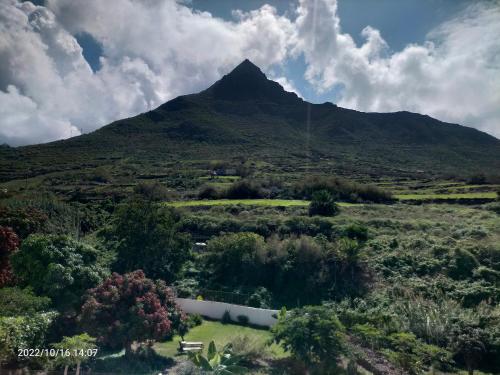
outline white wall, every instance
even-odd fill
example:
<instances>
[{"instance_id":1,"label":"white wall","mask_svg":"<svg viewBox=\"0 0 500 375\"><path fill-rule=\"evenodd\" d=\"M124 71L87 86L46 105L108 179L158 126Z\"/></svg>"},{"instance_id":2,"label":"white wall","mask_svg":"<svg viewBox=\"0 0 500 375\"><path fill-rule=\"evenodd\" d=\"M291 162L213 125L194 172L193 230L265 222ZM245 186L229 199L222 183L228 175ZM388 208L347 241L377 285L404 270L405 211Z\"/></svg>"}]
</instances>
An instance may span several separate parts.
<instances>
[{"instance_id":1,"label":"white wall","mask_svg":"<svg viewBox=\"0 0 500 375\"><path fill-rule=\"evenodd\" d=\"M248 317L251 324L270 327L278 321L272 315L278 316L279 310L263 309L212 301L200 301L191 299L179 298L175 298L182 310L189 314L199 314L206 317L217 320L221 319L226 310L229 311L232 320L237 322L237 315L244 315Z\"/></svg>"}]
</instances>

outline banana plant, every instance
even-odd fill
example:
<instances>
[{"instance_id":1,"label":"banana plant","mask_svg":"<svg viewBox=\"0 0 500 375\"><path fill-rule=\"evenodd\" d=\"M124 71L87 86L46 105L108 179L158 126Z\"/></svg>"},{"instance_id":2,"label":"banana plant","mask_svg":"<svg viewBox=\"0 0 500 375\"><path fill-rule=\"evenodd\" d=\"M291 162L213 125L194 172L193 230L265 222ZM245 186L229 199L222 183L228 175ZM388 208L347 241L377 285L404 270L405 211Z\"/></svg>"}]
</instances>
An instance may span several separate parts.
<instances>
[{"instance_id":1,"label":"banana plant","mask_svg":"<svg viewBox=\"0 0 500 375\"><path fill-rule=\"evenodd\" d=\"M238 365L241 359L241 358L233 354L232 349L232 345L230 344L225 345L221 351L217 351L214 341L211 341L208 347L207 356L203 356L200 352L196 353L189 353L189 358L203 373L207 373L215 375L224 375L243 374L247 372L246 368Z\"/></svg>"}]
</instances>

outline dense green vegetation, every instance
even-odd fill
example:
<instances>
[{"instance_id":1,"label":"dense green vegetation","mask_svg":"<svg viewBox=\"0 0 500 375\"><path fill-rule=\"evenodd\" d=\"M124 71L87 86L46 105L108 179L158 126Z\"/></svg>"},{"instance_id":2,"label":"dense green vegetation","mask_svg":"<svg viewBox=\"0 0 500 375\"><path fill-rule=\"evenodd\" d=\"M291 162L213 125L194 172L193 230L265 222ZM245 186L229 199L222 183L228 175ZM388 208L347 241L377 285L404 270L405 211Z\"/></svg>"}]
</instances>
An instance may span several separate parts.
<instances>
[{"instance_id":1,"label":"dense green vegetation","mask_svg":"<svg viewBox=\"0 0 500 375\"><path fill-rule=\"evenodd\" d=\"M167 369L179 374L197 374L201 368L217 373L226 365L256 374L355 374L361 371L377 374L458 374L477 371L493 374L500 372L500 264L499 141L483 133L411 113L369 114L342 109L330 104L310 105L277 87L247 64L235 73L243 91L234 96L231 74L201 94L177 98L150 112L112 124L94 133L64 141L15 149L0 147L0 366L10 369L74 370L87 367L95 372L156 374ZM271 331L249 327L248 316L226 317L220 323L205 321L198 315L185 316L174 296L223 301L282 311ZM188 357L177 352L178 338L205 342L205 352ZM66 357L18 355L27 348L76 349ZM77 355L79 349L93 351L95 346L97 357ZM305 113L310 115L310 134L304 134Z\"/></svg>"},{"instance_id":2,"label":"dense green vegetation","mask_svg":"<svg viewBox=\"0 0 500 375\"><path fill-rule=\"evenodd\" d=\"M257 349L246 354L245 366L264 373L278 368L298 371L305 366L320 373L360 366L369 370L374 356L389 369L403 368L406 372L418 374L433 368L449 373L477 369L493 373L498 370L500 327L498 305L500 298L500 207L496 202L473 206L437 204L407 205L399 203L340 206L333 216L311 215L309 205L226 204L222 205L169 207L147 192L147 199L139 199L139 194L109 209L108 205L91 203L92 210L78 203L67 203L51 198L4 200L1 220L16 229L2 231L5 247L9 246L9 266L13 276L0 291L2 366L63 367L88 366L103 370L118 365L129 371L148 371L171 365L163 356L174 358L180 368L184 366L175 351L178 334L207 343L214 339L219 346L240 339L215 323L205 321L200 327L176 310L164 281L175 287L178 295L185 297L228 300L257 307L287 307L289 314L281 319L273 333L238 328ZM16 350L27 345L45 347L86 333L94 337L102 355L98 359L76 358L58 361L47 358L17 358ZM121 308L118 297L108 298L110 290L130 293L129 282L137 284L145 298L140 308L156 322L158 329L135 331L132 325L135 319L125 293ZM316 342L305 351L296 345L309 340L301 335L300 324L307 324ZM74 220L76 216L83 222L103 223L85 232ZM322 190L314 199L330 204L333 195ZM130 360L106 354L126 347ZM330 325L338 334L338 344L332 341L332 335L321 337ZM312 323L294 321L295 317L318 316L319 321ZM208 245L199 251L191 247L195 241L205 241ZM281 344L265 350L267 340L272 338ZM147 342L154 342L157 354L148 354ZM115 335L110 333L115 320L122 322ZM163 306L157 313L145 307L146 300L152 306ZM20 324L31 324L28 332L17 328ZM285 361L274 362L283 356L284 349L290 357ZM143 268L145 274L127 273ZM28 221L29 212L37 213Z\"/></svg>"}]
</instances>

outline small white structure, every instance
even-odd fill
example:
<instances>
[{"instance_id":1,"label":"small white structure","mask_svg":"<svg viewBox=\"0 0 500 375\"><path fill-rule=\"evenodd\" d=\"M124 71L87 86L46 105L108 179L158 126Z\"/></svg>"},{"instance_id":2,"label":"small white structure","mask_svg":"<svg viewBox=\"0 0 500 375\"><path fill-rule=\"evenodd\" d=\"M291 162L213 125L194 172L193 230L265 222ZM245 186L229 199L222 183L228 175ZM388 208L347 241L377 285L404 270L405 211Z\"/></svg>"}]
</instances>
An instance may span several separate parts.
<instances>
[{"instance_id":1,"label":"small white structure","mask_svg":"<svg viewBox=\"0 0 500 375\"><path fill-rule=\"evenodd\" d=\"M270 327L277 323L278 310L257 308L220 302L210 301L204 301L181 298L176 298L176 301L183 311L189 314L199 314L215 320L221 320L225 312L228 311L232 320L234 321L238 321L238 316L242 315L247 317L250 324L261 326Z\"/></svg>"}]
</instances>

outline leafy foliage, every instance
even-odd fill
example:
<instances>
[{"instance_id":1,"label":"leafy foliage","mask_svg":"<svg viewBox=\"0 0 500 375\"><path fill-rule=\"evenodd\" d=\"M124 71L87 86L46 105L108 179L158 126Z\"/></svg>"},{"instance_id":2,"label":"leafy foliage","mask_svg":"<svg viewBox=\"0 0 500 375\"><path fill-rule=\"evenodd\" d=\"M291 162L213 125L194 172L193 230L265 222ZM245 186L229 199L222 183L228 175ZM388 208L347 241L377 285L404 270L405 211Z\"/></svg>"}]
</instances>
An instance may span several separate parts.
<instances>
[{"instance_id":1,"label":"leafy foliage","mask_svg":"<svg viewBox=\"0 0 500 375\"><path fill-rule=\"evenodd\" d=\"M21 285L30 286L36 294L50 297L54 306L60 311L71 313L77 312L81 304L81 298L86 290L95 286L101 281L107 271L98 263L99 257L98 251L90 246L66 236L46 235L33 235L23 241L20 251L16 252L11 258L15 275L20 279Z\"/></svg>"},{"instance_id":2,"label":"leafy foliage","mask_svg":"<svg viewBox=\"0 0 500 375\"><path fill-rule=\"evenodd\" d=\"M390 193L372 185L364 185L336 177L313 177L304 180L297 184L296 183L294 195L298 198L314 198L314 193L321 191L325 191L329 192L334 200L353 202L361 201L379 203L385 203L393 201L393 197Z\"/></svg>"},{"instance_id":3,"label":"leafy foliage","mask_svg":"<svg viewBox=\"0 0 500 375\"><path fill-rule=\"evenodd\" d=\"M11 228L7 227L0 226L0 288L9 284L13 282L13 277L12 268L10 263L10 259L11 254L15 252L19 245L19 239L15 232Z\"/></svg>"},{"instance_id":4,"label":"leafy foliage","mask_svg":"<svg viewBox=\"0 0 500 375\"><path fill-rule=\"evenodd\" d=\"M94 356L87 354L89 350L95 349L97 348L95 344L96 339L90 336L86 332L81 334L69 337L64 336L60 343L52 344L53 348L65 353L65 355L60 355L55 358L56 365L65 367L66 371L70 367L75 365L79 367L81 363L87 361Z\"/></svg>"},{"instance_id":5,"label":"leafy foliage","mask_svg":"<svg viewBox=\"0 0 500 375\"><path fill-rule=\"evenodd\" d=\"M227 285L244 285L249 283L254 279L257 272L259 272L257 262L258 255L265 247L264 240L259 236L253 233L238 233L215 238L209 241L207 245L207 264L213 272L213 276L217 281Z\"/></svg>"},{"instance_id":6,"label":"leafy foliage","mask_svg":"<svg viewBox=\"0 0 500 375\"><path fill-rule=\"evenodd\" d=\"M206 357L199 353L189 353L189 358L200 370L208 372L215 375L226 375L247 373L247 369L239 365L240 359L239 357L233 354L232 345L228 344L219 351L216 348L214 341L211 341L208 347L207 355Z\"/></svg>"},{"instance_id":7,"label":"leafy foliage","mask_svg":"<svg viewBox=\"0 0 500 375\"><path fill-rule=\"evenodd\" d=\"M25 316L11 316L13 317L0 316L0 365L15 364L19 362L33 361L38 362L38 358L31 359L27 357L22 358L18 357L18 349L39 348L44 348L48 329L57 314L50 311L50 313L42 313Z\"/></svg>"},{"instance_id":8,"label":"leafy foliage","mask_svg":"<svg viewBox=\"0 0 500 375\"><path fill-rule=\"evenodd\" d=\"M280 317L277 324L272 329L274 339L277 343L281 343L284 348L295 356L309 365L317 364L334 365L338 357L344 350L344 328L338 319L328 308L320 306L307 306L302 308L293 310L284 317Z\"/></svg>"},{"instance_id":9,"label":"leafy foliage","mask_svg":"<svg viewBox=\"0 0 500 375\"><path fill-rule=\"evenodd\" d=\"M115 273L96 288L91 289L83 306L81 317L83 325L89 333L95 336L99 342L117 348L125 348L129 356L132 352L132 341L142 342L147 340L152 341L166 338L172 335L173 331L178 328L180 323L185 320L185 316L175 302L172 290L162 281L153 281L145 277L143 271L139 270L123 275Z\"/></svg>"},{"instance_id":10,"label":"leafy foliage","mask_svg":"<svg viewBox=\"0 0 500 375\"><path fill-rule=\"evenodd\" d=\"M142 269L148 277L161 278L169 282L173 281L184 263L189 257L190 244L188 235L177 232L178 216L169 208L146 201L140 200L123 205L119 208L109 235L108 243L116 248L118 257L114 266L115 270L122 273Z\"/></svg>"},{"instance_id":11,"label":"leafy foliage","mask_svg":"<svg viewBox=\"0 0 500 375\"><path fill-rule=\"evenodd\" d=\"M332 195L326 190L321 190L319 191L315 191L312 195L312 199L309 208L309 215L312 216L316 215L327 216L333 216L338 213L339 209L334 200Z\"/></svg>"},{"instance_id":12,"label":"leafy foliage","mask_svg":"<svg viewBox=\"0 0 500 375\"><path fill-rule=\"evenodd\" d=\"M22 239L26 238L30 234L41 230L46 222L47 216L40 210L33 207L25 207L13 208L5 206L0 206L0 226L9 227Z\"/></svg>"},{"instance_id":13,"label":"leafy foliage","mask_svg":"<svg viewBox=\"0 0 500 375\"><path fill-rule=\"evenodd\" d=\"M0 289L0 315L5 316L19 316L30 315L47 310L51 302L50 298L44 297L36 296L31 289L27 288L25 289L21 289L17 287L5 287Z\"/></svg>"}]
</instances>

